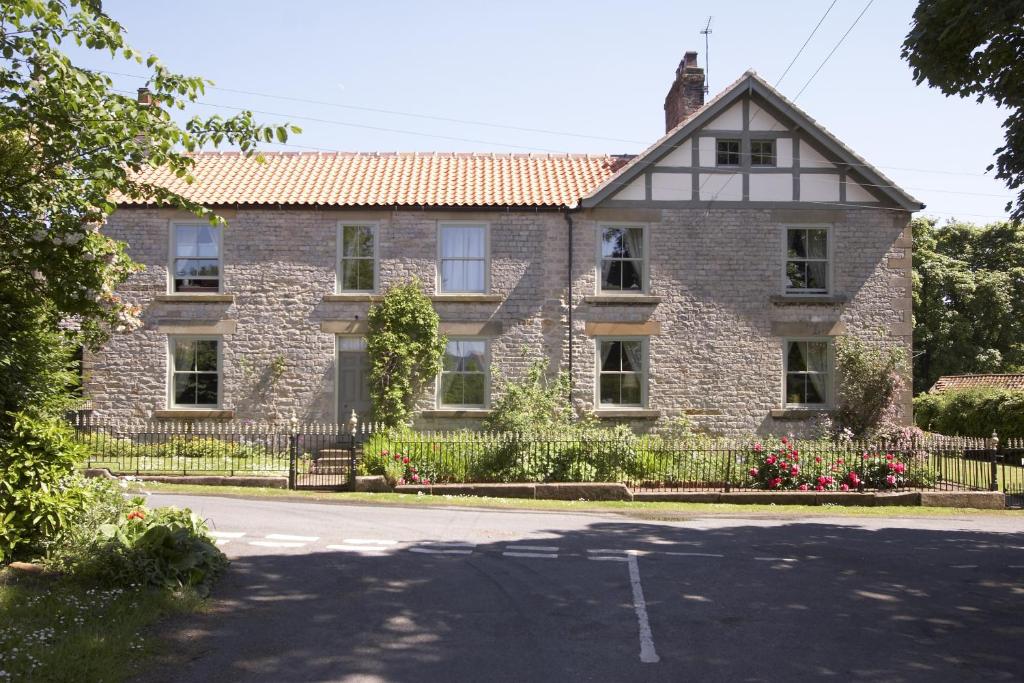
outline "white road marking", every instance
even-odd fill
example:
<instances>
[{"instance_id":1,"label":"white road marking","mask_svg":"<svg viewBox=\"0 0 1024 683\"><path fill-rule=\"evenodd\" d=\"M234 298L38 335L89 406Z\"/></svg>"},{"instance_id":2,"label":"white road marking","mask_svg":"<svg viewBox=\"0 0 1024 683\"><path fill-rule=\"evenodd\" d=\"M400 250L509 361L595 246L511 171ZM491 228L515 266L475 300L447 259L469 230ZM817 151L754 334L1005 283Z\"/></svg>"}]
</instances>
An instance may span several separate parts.
<instances>
[{"instance_id":1,"label":"white road marking","mask_svg":"<svg viewBox=\"0 0 1024 683\"><path fill-rule=\"evenodd\" d=\"M343 544L354 545L383 546L390 546L397 545L398 541L394 540L368 539L343 539Z\"/></svg>"},{"instance_id":2,"label":"white road marking","mask_svg":"<svg viewBox=\"0 0 1024 683\"><path fill-rule=\"evenodd\" d=\"M797 562L796 558L770 557L755 557L754 560L761 561L789 562Z\"/></svg>"},{"instance_id":3,"label":"white road marking","mask_svg":"<svg viewBox=\"0 0 1024 683\"><path fill-rule=\"evenodd\" d=\"M629 573L635 611L638 619L640 647L640 660L644 663L656 663L661 660L656 651L654 643L641 583L636 553L628 552L628 559Z\"/></svg>"},{"instance_id":4,"label":"white road marking","mask_svg":"<svg viewBox=\"0 0 1024 683\"><path fill-rule=\"evenodd\" d=\"M424 541L420 543L434 547L444 547L467 548L475 548L476 544L474 543L458 541Z\"/></svg>"},{"instance_id":5,"label":"white road marking","mask_svg":"<svg viewBox=\"0 0 1024 683\"><path fill-rule=\"evenodd\" d=\"M501 554L506 557L533 558L540 558L557 559L559 555L554 554L531 552L522 552L506 551Z\"/></svg>"},{"instance_id":6,"label":"white road marking","mask_svg":"<svg viewBox=\"0 0 1024 683\"><path fill-rule=\"evenodd\" d=\"M1013 569L1024 569L1024 565L1008 565L1008 568Z\"/></svg>"},{"instance_id":7,"label":"white road marking","mask_svg":"<svg viewBox=\"0 0 1024 683\"><path fill-rule=\"evenodd\" d=\"M265 537L269 540L284 541L291 541L314 542L320 539L316 536L307 536L283 534L269 534Z\"/></svg>"},{"instance_id":8,"label":"white road marking","mask_svg":"<svg viewBox=\"0 0 1024 683\"><path fill-rule=\"evenodd\" d=\"M411 547L407 549L411 552L433 554L448 554L467 555L472 554L473 550L471 549L459 548L442 548L420 547Z\"/></svg>"},{"instance_id":9,"label":"white road marking","mask_svg":"<svg viewBox=\"0 0 1024 683\"><path fill-rule=\"evenodd\" d=\"M625 555L628 551L617 549L588 549L587 552L594 554L618 554Z\"/></svg>"},{"instance_id":10,"label":"white road marking","mask_svg":"<svg viewBox=\"0 0 1024 683\"><path fill-rule=\"evenodd\" d=\"M230 541L230 539L218 539L215 541L215 545L220 546L227 545Z\"/></svg>"},{"instance_id":11,"label":"white road marking","mask_svg":"<svg viewBox=\"0 0 1024 683\"><path fill-rule=\"evenodd\" d=\"M612 561L627 562L628 558L625 556L591 556L587 559L597 561Z\"/></svg>"},{"instance_id":12,"label":"white road marking","mask_svg":"<svg viewBox=\"0 0 1024 683\"><path fill-rule=\"evenodd\" d=\"M963 565L950 565L950 568L959 569L971 569L978 568L978 565L974 564L967 564Z\"/></svg>"},{"instance_id":13,"label":"white road marking","mask_svg":"<svg viewBox=\"0 0 1024 683\"><path fill-rule=\"evenodd\" d=\"M306 543L296 542L270 541L249 541L249 545L253 546L271 548L295 548L304 547Z\"/></svg>"},{"instance_id":14,"label":"white road marking","mask_svg":"<svg viewBox=\"0 0 1024 683\"><path fill-rule=\"evenodd\" d=\"M213 538L218 539L237 539L245 536L247 532L232 532L212 530L208 532Z\"/></svg>"},{"instance_id":15,"label":"white road marking","mask_svg":"<svg viewBox=\"0 0 1024 683\"><path fill-rule=\"evenodd\" d=\"M723 554L709 553L687 552L670 552L666 551L661 553L662 554L673 556L682 556L705 557L712 557L721 558L725 556Z\"/></svg>"},{"instance_id":16,"label":"white road marking","mask_svg":"<svg viewBox=\"0 0 1024 683\"><path fill-rule=\"evenodd\" d=\"M339 544L335 545L328 545L325 547L329 550L350 552L368 555L381 556L386 555L389 549L385 547L361 545L350 545Z\"/></svg>"},{"instance_id":17,"label":"white road marking","mask_svg":"<svg viewBox=\"0 0 1024 683\"><path fill-rule=\"evenodd\" d=\"M530 551L553 552L557 552L560 548L556 546L524 545L508 545L505 550L514 551Z\"/></svg>"}]
</instances>

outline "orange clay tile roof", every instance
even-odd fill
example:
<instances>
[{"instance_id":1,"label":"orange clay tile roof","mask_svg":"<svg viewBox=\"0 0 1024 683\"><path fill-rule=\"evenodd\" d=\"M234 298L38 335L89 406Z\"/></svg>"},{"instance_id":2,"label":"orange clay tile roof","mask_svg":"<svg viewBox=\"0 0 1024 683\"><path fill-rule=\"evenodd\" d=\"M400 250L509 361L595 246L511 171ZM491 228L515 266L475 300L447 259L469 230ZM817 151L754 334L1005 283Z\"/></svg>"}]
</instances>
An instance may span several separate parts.
<instances>
[{"instance_id":1,"label":"orange clay tile roof","mask_svg":"<svg viewBox=\"0 0 1024 683\"><path fill-rule=\"evenodd\" d=\"M1017 390L1024 390L1024 373L1013 373L1011 374L973 374L941 376L931 388L931 392L938 393L948 390L955 390L985 388L993 388Z\"/></svg>"},{"instance_id":2,"label":"orange clay tile roof","mask_svg":"<svg viewBox=\"0 0 1024 683\"><path fill-rule=\"evenodd\" d=\"M264 152L266 164L236 152L203 152L192 155L196 161L192 174L196 180L190 185L163 169L150 169L136 179L170 189L204 205L428 206L478 206L575 207L579 201L612 176L630 157L603 155L553 154L430 153ZM152 200L139 200L115 195L114 201L123 206L155 204Z\"/></svg>"}]
</instances>

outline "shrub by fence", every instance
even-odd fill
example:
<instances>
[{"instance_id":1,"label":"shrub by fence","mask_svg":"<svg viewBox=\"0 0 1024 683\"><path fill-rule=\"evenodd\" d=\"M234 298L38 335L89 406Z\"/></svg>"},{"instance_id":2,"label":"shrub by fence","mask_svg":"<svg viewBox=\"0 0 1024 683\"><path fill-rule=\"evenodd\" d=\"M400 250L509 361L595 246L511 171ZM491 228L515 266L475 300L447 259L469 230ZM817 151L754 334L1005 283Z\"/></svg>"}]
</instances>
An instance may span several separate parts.
<instances>
[{"instance_id":1,"label":"shrub by fence","mask_svg":"<svg viewBox=\"0 0 1024 683\"><path fill-rule=\"evenodd\" d=\"M915 420L922 429L953 435L980 437L989 437L995 432L1003 439L1024 438L1024 391L989 388L985 389L953 390L932 394L920 394L914 401Z\"/></svg>"}]
</instances>

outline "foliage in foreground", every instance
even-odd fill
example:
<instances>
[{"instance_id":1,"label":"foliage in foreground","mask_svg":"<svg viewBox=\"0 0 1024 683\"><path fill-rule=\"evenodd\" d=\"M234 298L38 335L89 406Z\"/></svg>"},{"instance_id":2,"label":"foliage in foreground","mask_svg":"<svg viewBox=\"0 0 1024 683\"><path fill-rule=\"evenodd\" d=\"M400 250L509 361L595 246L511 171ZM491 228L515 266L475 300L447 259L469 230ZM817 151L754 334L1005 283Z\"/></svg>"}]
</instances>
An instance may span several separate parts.
<instances>
[{"instance_id":1,"label":"foliage in foreground","mask_svg":"<svg viewBox=\"0 0 1024 683\"><path fill-rule=\"evenodd\" d=\"M138 673L137 667L140 657L156 649L160 641L148 628L157 620L172 614L196 611L202 602L192 591L171 592L140 587L102 587L73 578L63 577L36 578L16 575L13 571L0 569L0 681L52 681L71 682L120 681Z\"/></svg>"},{"instance_id":2,"label":"foliage in foreground","mask_svg":"<svg viewBox=\"0 0 1024 683\"><path fill-rule=\"evenodd\" d=\"M921 394L914 400L915 418L920 428L951 435L987 438L995 432L1003 439L1024 437L1024 391L987 388L985 389L953 390L932 394Z\"/></svg>"},{"instance_id":3,"label":"foliage in foreground","mask_svg":"<svg viewBox=\"0 0 1024 683\"><path fill-rule=\"evenodd\" d=\"M886 431L899 423L899 406L896 400L906 385L905 378L909 370L904 349L900 347L877 348L857 338L845 336L836 340L835 348L837 369L840 381L837 393L838 404L831 417L834 433L854 438L871 438L881 431Z\"/></svg>"}]
</instances>

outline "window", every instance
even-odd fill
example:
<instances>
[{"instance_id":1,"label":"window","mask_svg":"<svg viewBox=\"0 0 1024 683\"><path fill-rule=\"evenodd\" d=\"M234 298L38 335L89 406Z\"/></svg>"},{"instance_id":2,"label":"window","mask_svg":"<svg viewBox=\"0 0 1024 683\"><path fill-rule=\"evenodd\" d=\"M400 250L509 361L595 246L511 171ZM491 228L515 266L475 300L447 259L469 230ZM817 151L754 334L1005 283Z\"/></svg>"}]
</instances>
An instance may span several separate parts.
<instances>
[{"instance_id":1,"label":"window","mask_svg":"<svg viewBox=\"0 0 1024 683\"><path fill-rule=\"evenodd\" d=\"M645 344L643 339L603 339L598 341L599 361L599 405L604 406L631 407L642 407L645 403Z\"/></svg>"},{"instance_id":2,"label":"window","mask_svg":"<svg viewBox=\"0 0 1024 683\"><path fill-rule=\"evenodd\" d=\"M786 383L785 390L787 406L823 406L829 402L830 382L830 342L826 340L791 340L786 342L786 356L785 361Z\"/></svg>"},{"instance_id":3,"label":"window","mask_svg":"<svg viewBox=\"0 0 1024 683\"><path fill-rule=\"evenodd\" d=\"M827 228L788 228L786 232L786 255L785 288L787 293L798 294L829 293L829 246L828 242L829 232Z\"/></svg>"},{"instance_id":4,"label":"window","mask_svg":"<svg viewBox=\"0 0 1024 683\"><path fill-rule=\"evenodd\" d=\"M486 406L488 382L487 341L472 339L449 339L444 353L439 391L439 404L444 407L459 407L482 408Z\"/></svg>"},{"instance_id":5,"label":"window","mask_svg":"<svg viewBox=\"0 0 1024 683\"><path fill-rule=\"evenodd\" d=\"M732 139L716 139L716 166L740 166L740 141Z\"/></svg>"},{"instance_id":6,"label":"window","mask_svg":"<svg viewBox=\"0 0 1024 683\"><path fill-rule=\"evenodd\" d=\"M200 292L220 292L221 274L220 252L221 248L221 233L218 227L205 224L173 224L172 229L172 254L173 292L189 293Z\"/></svg>"},{"instance_id":7,"label":"window","mask_svg":"<svg viewBox=\"0 0 1024 683\"><path fill-rule=\"evenodd\" d=\"M441 225L440 230L440 293L483 293L487 291L487 225Z\"/></svg>"},{"instance_id":8,"label":"window","mask_svg":"<svg viewBox=\"0 0 1024 683\"><path fill-rule=\"evenodd\" d=\"M645 258L644 231L643 227L609 226L601 229L600 276L599 291L606 292L626 291L631 292L640 292L644 290L645 274Z\"/></svg>"},{"instance_id":9,"label":"window","mask_svg":"<svg viewBox=\"0 0 1024 683\"><path fill-rule=\"evenodd\" d=\"M220 402L220 373L219 340L207 338L181 338L171 337L170 342L170 357L171 361L170 384L171 403L173 407L217 407Z\"/></svg>"},{"instance_id":10,"label":"window","mask_svg":"<svg viewBox=\"0 0 1024 683\"><path fill-rule=\"evenodd\" d=\"M371 292L376 290L376 239L375 225L342 225L339 229L339 253L338 292Z\"/></svg>"},{"instance_id":11,"label":"window","mask_svg":"<svg viewBox=\"0 0 1024 683\"><path fill-rule=\"evenodd\" d=\"M776 166L776 153L774 140L751 140L751 165L755 167L772 167Z\"/></svg>"}]
</instances>

